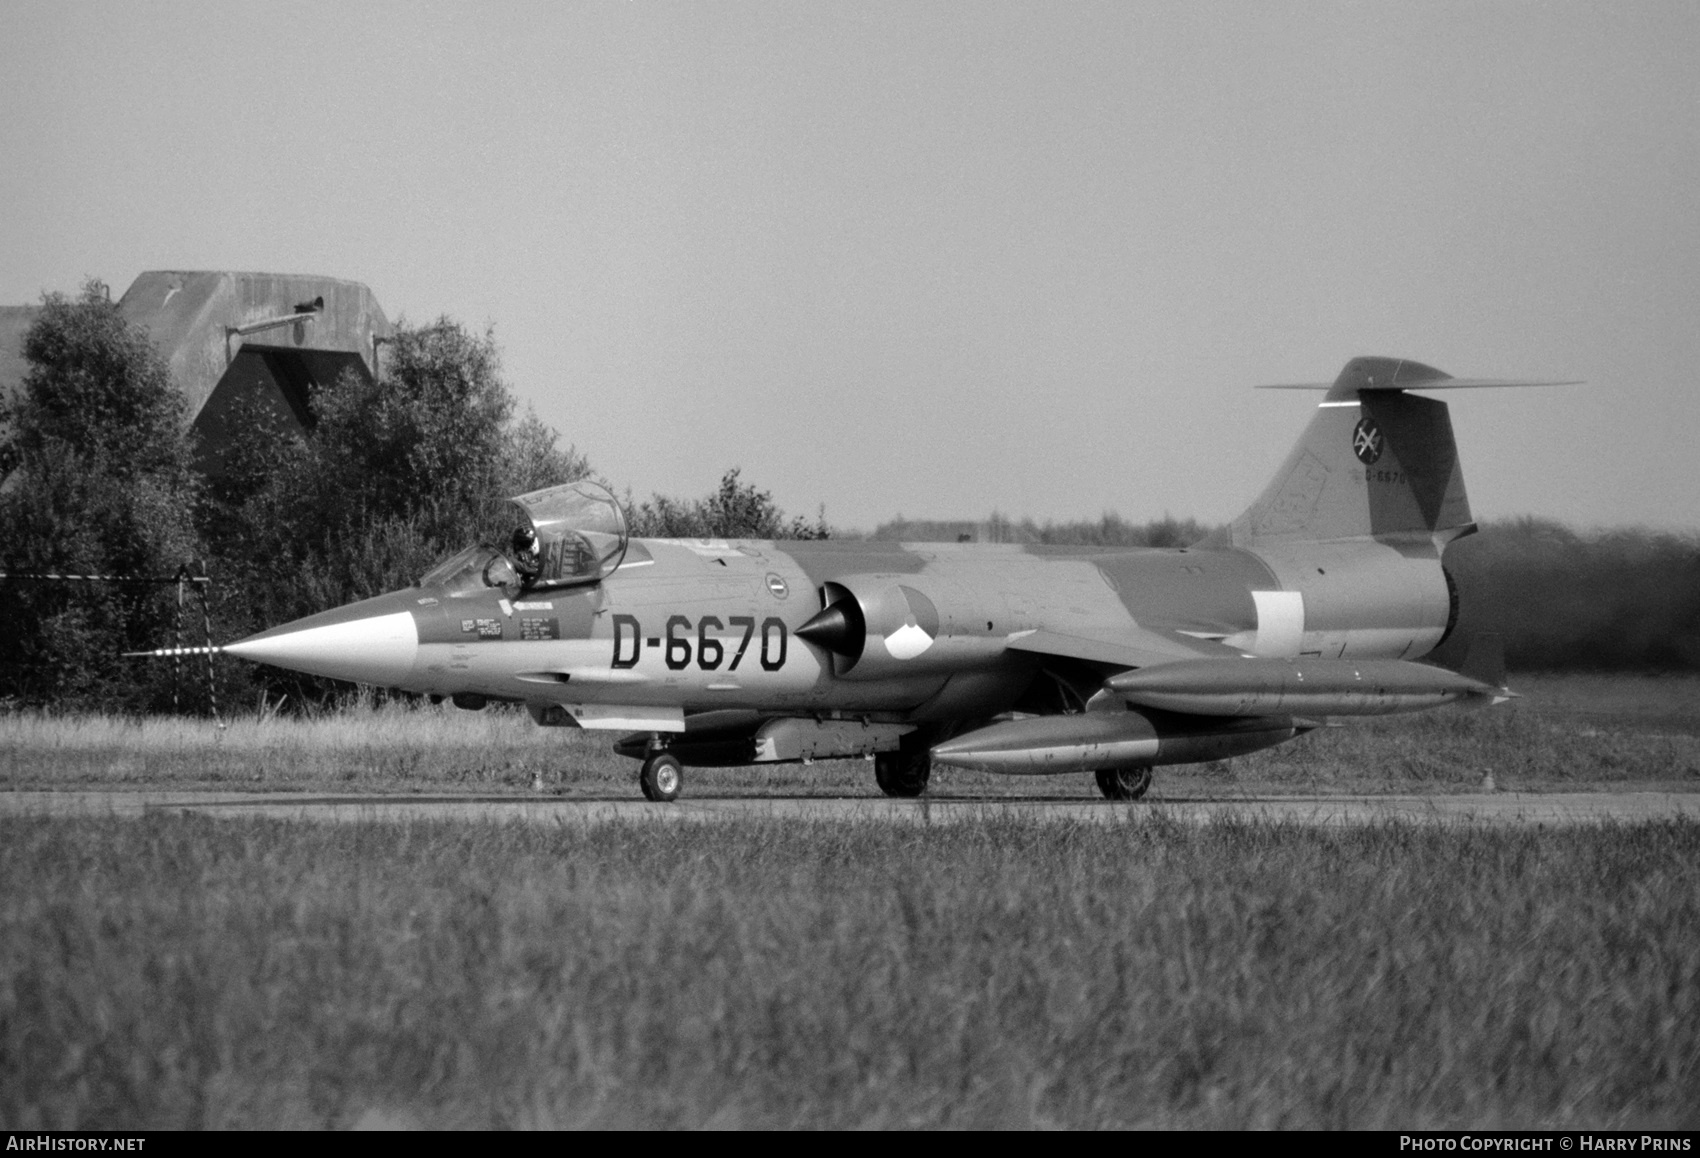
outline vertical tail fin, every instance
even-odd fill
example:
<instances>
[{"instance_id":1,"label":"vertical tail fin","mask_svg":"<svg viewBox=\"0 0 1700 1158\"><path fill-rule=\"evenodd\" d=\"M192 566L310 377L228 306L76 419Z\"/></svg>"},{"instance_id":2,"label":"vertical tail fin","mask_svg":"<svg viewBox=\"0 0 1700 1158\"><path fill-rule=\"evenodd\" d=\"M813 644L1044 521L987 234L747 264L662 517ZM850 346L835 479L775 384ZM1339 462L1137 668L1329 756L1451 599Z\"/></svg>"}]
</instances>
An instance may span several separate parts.
<instances>
[{"instance_id":1,"label":"vertical tail fin","mask_svg":"<svg viewBox=\"0 0 1700 1158\"><path fill-rule=\"evenodd\" d=\"M1332 385L1304 384L1267 388L1327 390L1300 440L1263 494L1210 545L1244 546L1347 538L1462 533L1473 524L1446 403L1406 391L1492 386L1549 385L1565 383L1454 378L1434 368L1406 360L1361 356L1349 361Z\"/></svg>"}]
</instances>

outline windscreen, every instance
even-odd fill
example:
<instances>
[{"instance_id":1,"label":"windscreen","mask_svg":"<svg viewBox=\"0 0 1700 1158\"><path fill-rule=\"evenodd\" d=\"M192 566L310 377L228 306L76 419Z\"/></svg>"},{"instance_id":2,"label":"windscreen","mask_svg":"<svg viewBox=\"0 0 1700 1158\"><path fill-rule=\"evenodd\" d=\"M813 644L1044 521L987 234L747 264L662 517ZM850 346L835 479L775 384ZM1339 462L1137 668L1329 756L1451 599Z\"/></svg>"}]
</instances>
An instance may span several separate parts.
<instances>
[{"instance_id":1,"label":"windscreen","mask_svg":"<svg viewBox=\"0 0 1700 1158\"><path fill-rule=\"evenodd\" d=\"M439 588L450 597L476 593L491 588L517 587L520 579L513 566L502 552L486 543L475 547L467 548L437 564L418 581L418 586Z\"/></svg>"}]
</instances>

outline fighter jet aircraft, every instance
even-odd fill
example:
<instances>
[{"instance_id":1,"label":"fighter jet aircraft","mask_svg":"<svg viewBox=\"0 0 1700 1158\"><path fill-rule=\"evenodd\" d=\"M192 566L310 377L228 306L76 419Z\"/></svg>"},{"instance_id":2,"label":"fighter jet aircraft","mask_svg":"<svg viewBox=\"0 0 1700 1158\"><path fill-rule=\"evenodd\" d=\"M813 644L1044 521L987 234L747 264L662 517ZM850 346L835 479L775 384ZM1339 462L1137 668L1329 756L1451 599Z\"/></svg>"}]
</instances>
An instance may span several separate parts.
<instances>
[{"instance_id":1,"label":"fighter jet aircraft","mask_svg":"<svg viewBox=\"0 0 1700 1158\"><path fill-rule=\"evenodd\" d=\"M938 764L1018 774L1092 773L1108 799L1142 797L1157 765L1220 760L1283 742L1335 718L1504 699L1503 661L1492 639L1479 639L1459 673L1412 661L1444 641L1458 620L1458 591L1441 562L1445 546L1474 529L1445 403L1415 393L1468 387L1556 384L1456 378L1412 361L1360 356L1330 384L1277 387L1327 391L1300 439L1265 491L1227 528L1188 548L1111 551L1016 545L630 539L614 496L585 481L518 496L519 528L511 544L472 546L430 570L415 586L270 629L223 648L229 655L322 676L410 690L475 710L495 701L522 702L538 724L624 732L613 748L639 761L641 792L655 802L678 797L684 768L871 756L877 785L892 797L920 796Z\"/></svg>"}]
</instances>

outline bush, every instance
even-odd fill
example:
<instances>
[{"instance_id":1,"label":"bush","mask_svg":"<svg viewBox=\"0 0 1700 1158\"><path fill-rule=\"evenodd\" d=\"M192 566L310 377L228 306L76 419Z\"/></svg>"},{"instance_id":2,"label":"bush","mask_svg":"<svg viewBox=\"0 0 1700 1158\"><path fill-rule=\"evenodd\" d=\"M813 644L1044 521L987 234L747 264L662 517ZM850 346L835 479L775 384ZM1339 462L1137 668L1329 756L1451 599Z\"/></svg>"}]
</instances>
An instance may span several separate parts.
<instances>
[{"instance_id":1,"label":"bush","mask_svg":"<svg viewBox=\"0 0 1700 1158\"><path fill-rule=\"evenodd\" d=\"M90 280L75 299L47 293L41 312L24 337L23 351L28 367L16 397L6 408L5 486L0 496L0 551L7 574L171 576L200 553L192 518L198 491L187 431L185 402L146 334L126 322L100 282ZM169 671L117 659L120 652L157 647L168 635L175 594L170 588L137 584L13 581L0 608L0 629L9 644L0 654L0 694L24 703L140 709L169 703Z\"/></svg>"},{"instance_id":2,"label":"bush","mask_svg":"<svg viewBox=\"0 0 1700 1158\"><path fill-rule=\"evenodd\" d=\"M315 425L303 435L269 427L256 411L229 453L230 474L218 482L206 511L207 531L229 583L226 604L252 630L409 585L443 555L499 533L514 519L504 500L522 492L584 477L591 472L583 456L557 447L557 434L529 411L516 418L515 398L501 375L498 349L490 332L477 337L446 317L424 327L399 326L376 381L350 371L314 396Z\"/></svg>"},{"instance_id":3,"label":"bush","mask_svg":"<svg viewBox=\"0 0 1700 1158\"><path fill-rule=\"evenodd\" d=\"M917 542L945 542L968 541L1002 543L1093 546L1117 548L1165 548L1190 546L1206 536L1211 529L1191 518L1177 519L1170 515L1142 524L1130 523L1114 512L1107 512L1098 519L1058 523L1050 520L1040 524L1029 518L1017 522L995 511L984 521L908 520L901 515L875 529L872 539Z\"/></svg>"},{"instance_id":4,"label":"bush","mask_svg":"<svg viewBox=\"0 0 1700 1158\"><path fill-rule=\"evenodd\" d=\"M784 512L774 504L770 492L757 490L753 484L740 482L740 468L734 467L723 475L718 490L699 500L683 501L656 494L649 501L634 506L629 494L625 503L625 515L632 535L642 537L675 538L828 539L831 533L821 513L812 524L799 515L787 521Z\"/></svg>"}]
</instances>

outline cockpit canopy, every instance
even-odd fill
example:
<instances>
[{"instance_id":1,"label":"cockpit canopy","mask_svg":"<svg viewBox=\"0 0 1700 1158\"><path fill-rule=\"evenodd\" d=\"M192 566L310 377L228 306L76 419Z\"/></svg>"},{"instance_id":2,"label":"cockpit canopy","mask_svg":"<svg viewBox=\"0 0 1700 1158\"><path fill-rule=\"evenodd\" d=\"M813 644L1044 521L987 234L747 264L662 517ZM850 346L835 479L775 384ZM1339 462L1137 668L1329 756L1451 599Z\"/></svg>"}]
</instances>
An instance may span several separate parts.
<instances>
[{"instance_id":1,"label":"cockpit canopy","mask_svg":"<svg viewBox=\"0 0 1700 1158\"><path fill-rule=\"evenodd\" d=\"M519 533L507 551L487 543L468 548L438 563L418 581L420 586L440 589L448 597L463 597L494 588L516 595L522 591L591 584L617 570L627 550L628 540L623 513L612 493L597 483L582 481L526 493L511 500L522 513L521 531L530 530L528 549L522 550Z\"/></svg>"},{"instance_id":2,"label":"cockpit canopy","mask_svg":"<svg viewBox=\"0 0 1700 1158\"><path fill-rule=\"evenodd\" d=\"M526 493L511 500L521 511L536 537L535 575L528 575L528 586L542 588L592 583L616 571L627 551L628 537L623 512L613 494L598 483L583 480ZM522 559L521 572L528 568Z\"/></svg>"}]
</instances>

